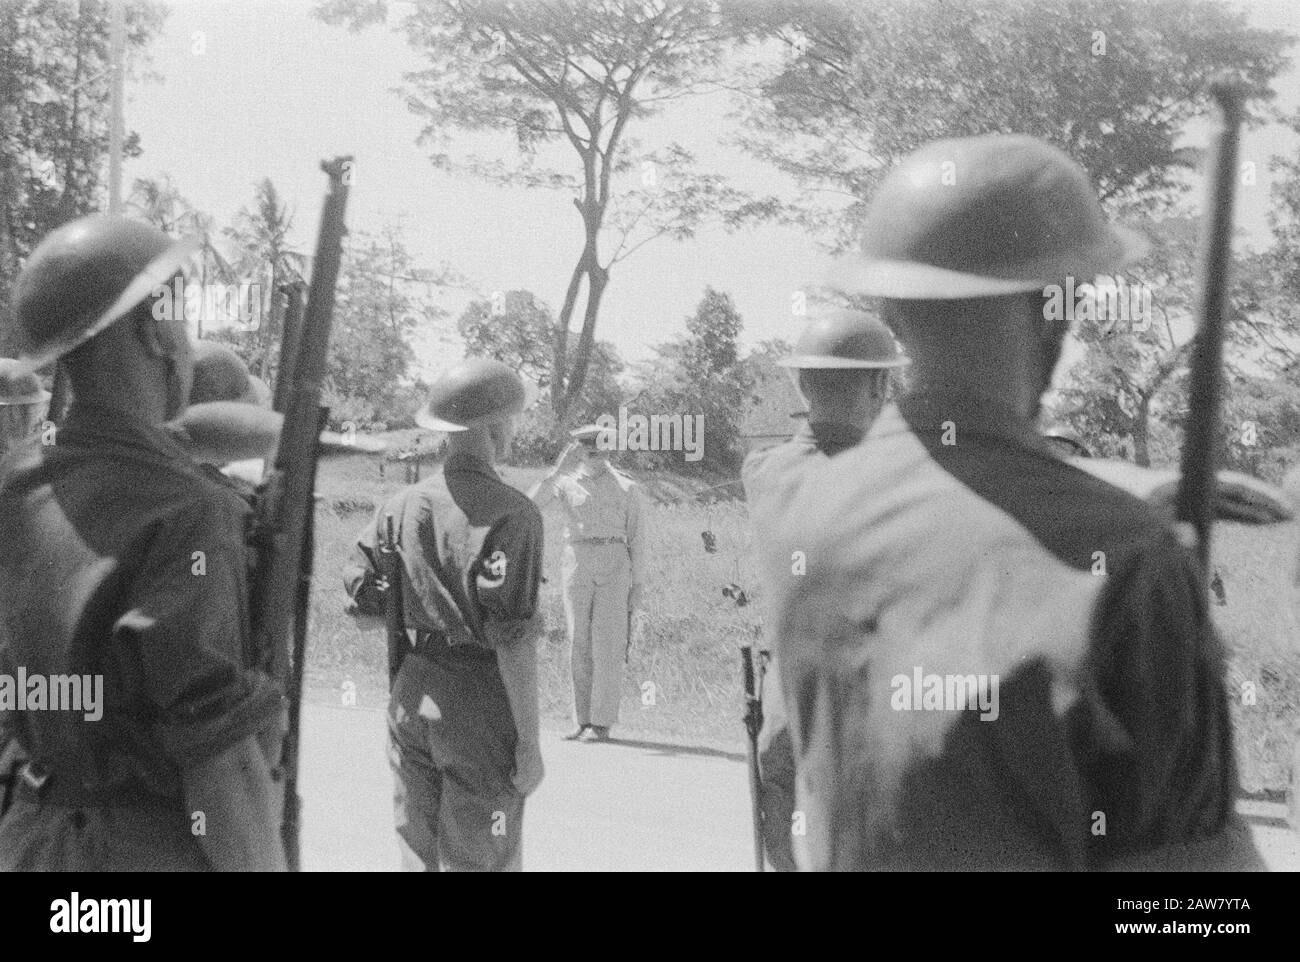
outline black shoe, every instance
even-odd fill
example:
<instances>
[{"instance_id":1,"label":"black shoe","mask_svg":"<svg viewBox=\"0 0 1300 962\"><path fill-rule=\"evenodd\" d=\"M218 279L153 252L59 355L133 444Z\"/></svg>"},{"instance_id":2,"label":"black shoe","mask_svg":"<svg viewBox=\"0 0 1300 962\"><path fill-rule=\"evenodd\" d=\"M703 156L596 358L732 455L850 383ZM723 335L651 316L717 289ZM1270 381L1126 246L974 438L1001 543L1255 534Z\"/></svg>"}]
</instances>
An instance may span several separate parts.
<instances>
[{"instance_id":1,"label":"black shoe","mask_svg":"<svg viewBox=\"0 0 1300 962\"><path fill-rule=\"evenodd\" d=\"M610 740L609 726L602 726L590 725L585 734L581 735L581 740L585 742L605 742Z\"/></svg>"},{"instance_id":2,"label":"black shoe","mask_svg":"<svg viewBox=\"0 0 1300 962\"><path fill-rule=\"evenodd\" d=\"M580 725L573 731L567 735L563 736L563 740L577 740L581 739L590 726L584 725Z\"/></svg>"}]
</instances>

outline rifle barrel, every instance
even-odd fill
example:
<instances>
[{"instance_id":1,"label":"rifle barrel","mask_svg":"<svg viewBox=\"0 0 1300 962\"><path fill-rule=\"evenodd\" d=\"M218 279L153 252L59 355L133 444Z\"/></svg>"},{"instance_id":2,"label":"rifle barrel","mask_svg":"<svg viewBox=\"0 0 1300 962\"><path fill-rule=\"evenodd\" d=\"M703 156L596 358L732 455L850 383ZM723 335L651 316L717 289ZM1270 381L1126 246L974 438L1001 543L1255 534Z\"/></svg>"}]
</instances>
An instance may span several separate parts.
<instances>
[{"instance_id":1,"label":"rifle barrel","mask_svg":"<svg viewBox=\"0 0 1300 962\"><path fill-rule=\"evenodd\" d=\"M1208 578L1218 449L1219 408L1222 389L1222 360L1231 260L1232 227L1240 124L1243 116L1244 91L1240 84L1221 79L1212 85L1211 93L1220 111L1220 125L1214 137L1200 271L1202 280L1198 306L1199 325L1190 373L1189 406L1186 422L1177 510L1178 520L1192 524L1196 537L1196 549L1204 578Z\"/></svg>"}]
</instances>

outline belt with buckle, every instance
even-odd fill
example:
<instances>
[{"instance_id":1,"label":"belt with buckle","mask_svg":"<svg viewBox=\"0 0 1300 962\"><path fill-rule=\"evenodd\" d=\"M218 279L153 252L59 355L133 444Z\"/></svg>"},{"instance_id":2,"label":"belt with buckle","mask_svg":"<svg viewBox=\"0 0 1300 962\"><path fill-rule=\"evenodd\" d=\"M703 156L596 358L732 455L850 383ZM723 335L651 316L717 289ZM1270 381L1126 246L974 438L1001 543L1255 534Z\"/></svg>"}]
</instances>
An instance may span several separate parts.
<instances>
[{"instance_id":1,"label":"belt with buckle","mask_svg":"<svg viewBox=\"0 0 1300 962\"><path fill-rule=\"evenodd\" d=\"M621 544L626 544L626 538L622 536L613 536L609 537L587 537L571 539L571 543L593 544L598 545Z\"/></svg>"},{"instance_id":2,"label":"belt with buckle","mask_svg":"<svg viewBox=\"0 0 1300 962\"><path fill-rule=\"evenodd\" d=\"M116 808L179 809L182 803L179 797L160 795L135 781L101 786L87 786L74 779L59 777L38 762L30 761L23 765L16 786L18 794L24 794L39 804L75 808Z\"/></svg>"},{"instance_id":3,"label":"belt with buckle","mask_svg":"<svg viewBox=\"0 0 1300 962\"><path fill-rule=\"evenodd\" d=\"M495 657L494 652L478 644L472 643L453 644L445 634L421 629L416 631L416 639L411 653L436 661L449 654L459 657L468 657L484 659L491 659Z\"/></svg>"}]
</instances>

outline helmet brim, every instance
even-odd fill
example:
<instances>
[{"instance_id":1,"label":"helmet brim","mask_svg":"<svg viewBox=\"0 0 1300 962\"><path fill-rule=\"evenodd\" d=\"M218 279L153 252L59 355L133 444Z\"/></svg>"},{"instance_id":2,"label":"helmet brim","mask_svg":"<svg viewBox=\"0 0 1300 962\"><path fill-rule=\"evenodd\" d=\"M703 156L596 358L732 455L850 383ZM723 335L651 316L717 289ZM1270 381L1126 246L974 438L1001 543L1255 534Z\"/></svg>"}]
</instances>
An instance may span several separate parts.
<instances>
[{"instance_id":1,"label":"helmet brim","mask_svg":"<svg viewBox=\"0 0 1300 962\"><path fill-rule=\"evenodd\" d=\"M434 416L423 404L414 415L415 423L423 429L447 433L455 433L490 424L521 413L534 405L540 395L540 390L529 378L521 378L524 394L521 406L499 410L464 422L453 422Z\"/></svg>"},{"instance_id":2,"label":"helmet brim","mask_svg":"<svg viewBox=\"0 0 1300 962\"><path fill-rule=\"evenodd\" d=\"M911 359L903 355L890 359L867 359L847 358L828 355L804 355L791 355L777 361L777 366L796 369L892 369L904 367L911 363Z\"/></svg>"},{"instance_id":3,"label":"helmet brim","mask_svg":"<svg viewBox=\"0 0 1300 962\"><path fill-rule=\"evenodd\" d=\"M135 276L113 303L87 326L36 351L26 352L17 359L29 370L37 370L64 356L101 333L136 307L156 288L166 283L199 249L198 240L186 238L174 242Z\"/></svg>"},{"instance_id":4,"label":"helmet brim","mask_svg":"<svg viewBox=\"0 0 1300 962\"><path fill-rule=\"evenodd\" d=\"M946 300L995 297L1035 291L1070 277L1091 279L1096 276L1113 272L1140 259L1149 250L1149 242L1139 233L1118 225L1111 225L1106 236L1091 247L1064 253L1052 253L1030 261L980 273L959 271L921 262L857 257L840 258L830 278L831 284L847 291L898 300Z\"/></svg>"}]
</instances>

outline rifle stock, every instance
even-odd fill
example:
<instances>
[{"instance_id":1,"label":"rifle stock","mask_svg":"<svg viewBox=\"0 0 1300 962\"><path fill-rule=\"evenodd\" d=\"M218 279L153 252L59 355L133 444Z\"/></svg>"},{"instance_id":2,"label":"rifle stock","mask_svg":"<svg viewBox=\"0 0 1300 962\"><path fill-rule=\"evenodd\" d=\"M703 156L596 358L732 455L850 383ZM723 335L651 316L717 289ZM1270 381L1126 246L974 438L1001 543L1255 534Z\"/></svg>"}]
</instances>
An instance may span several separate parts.
<instances>
[{"instance_id":1,"label":"rifle stock","mask_svg":"<svg viewBox=\"0 0 1300 962\"><path fill-rule=\"evenodd\" d=\"M289 721L284 746L285 801L282 836L290 869L300 868L298 839L300 804L297 794L299 723L311 574L315 479L319 437L325 415L320 402L325 373L335 291L340 264L348 187L343 175L350 158L339 158L321 165L331 180L319 230L308 299L296 343L282 344L281 372L288 372L276 389L284 409L284 420L277 453L257 496L254 544L256 558L251 607L253 635L261 666L286 687Z\"/></svg>"},{"instance_id":2,"label":"rifle stock","mask_svg":"<svg viewBox=\"0 0 1300 962\"><path fill-rule=\"evenodd\" d=\"M1202 588L1208 590L1211 530L1215 499L1220 397L1222 389L1222 358L1230 269L1233 209L1240 124L1243 117L1244 90L1240 85L1224 79L1212 84L1211 93L1220 110L1221 123L1214 140L1201 258L1201 287L1198 306L1199 325L1190 373L1189 402L1185 431L1177 506L1177 519L1190 524L1195 533L1195 549L1201 566Z\"/></svg>"}]
</instances>

